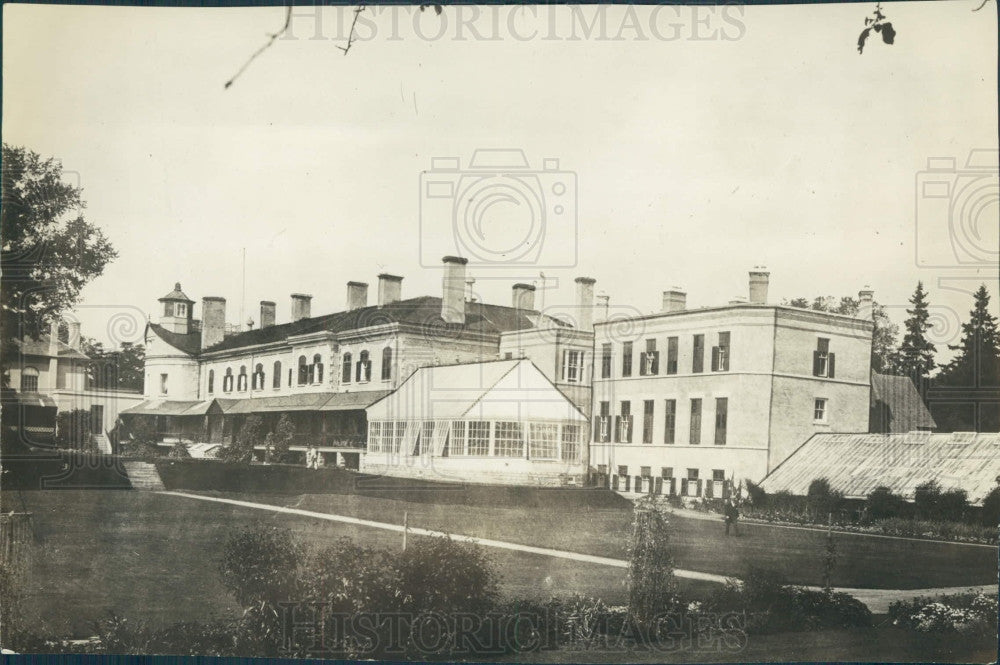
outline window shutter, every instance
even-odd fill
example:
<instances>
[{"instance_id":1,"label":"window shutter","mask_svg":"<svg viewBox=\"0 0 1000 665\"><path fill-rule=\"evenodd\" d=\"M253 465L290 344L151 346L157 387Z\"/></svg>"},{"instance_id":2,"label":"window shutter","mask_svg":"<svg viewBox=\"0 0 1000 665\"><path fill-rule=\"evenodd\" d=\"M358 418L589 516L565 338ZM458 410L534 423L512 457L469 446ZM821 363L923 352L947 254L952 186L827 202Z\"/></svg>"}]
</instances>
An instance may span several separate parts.
<instances>
[{"instance_id":1,"label":"window shutter","mask_svg":"<svg viewBox=\"0 0 1000 665\"><path fill-rule=\"evenodd\" d=\"M820 352L817 350L813 350L813 376L820 376Z\"/></svg>"},{"instance_id":2,"label":"window shutter","mask_svg":"<svg viewBox=\"0 0 1000 665\"><path fill-rule=\"evenodd\" d=\"M681 496L688 496L688 481L684 479L681 483Z\"/></svg>"},{"instance_id":3,"label":"window shutter","mask_svg":"<svg viewBox=\"0 0 1000 665\"><path fill-rule=\"evenodd\" d=\"M618 475L613 475L611 479L612 483L612 489L615 490L619 490L619 486L620 482L619 477Z\"/></svg>"},{"instance_id":4,"label":"window shutter","mask_svg":"<svg viewBox=\"0 0 1000 665\"><path fill-rule=\"evenodd\" d=\"M708 498L714 498L714 493L713 482L709 482L706 486L705 497Z\"/></svg>"},{"instance_id":5,"label":"window shutter","mask_svg":"<svg viewBox=\"0 0 1000 665\"><path fill-rule=\"evenodd\" d=\"M713 346L712 349L711 368L712 372L719 371L719 346Z\"/></svg>"},{"instance_id":6,"label":"window shutter","mask_svg":"<svg viewBox=\"0 0 1000 665\"><path fill-rule=\"evenodd\" d=\"M662 495L663 491L663 478L656 478L654 481L654 493L658 495Z\"/></svg>"},{"instance_id":7,"label":"window shutter","mask_svg":"<svg viewBox=\"0 0 1000 665\"><path fill-rule=\"evenodd\" d=\"M835 378L835 353L829 353L828 360L828 378Z\"/></svg>"},{"instance_id":8,"label":"window shutter","mask_svg":"<svg viewBox=\"0 0 1000 665\"><path fill-rule=\"evenodd\" d=\"M696 483L696 496L701 496L702 492L702 480L698 479Z\"/></svg>"},{"instance_id":9,"label":"window shutter","mask_svg":"<svg viewBox=\"0 0 1000 665\"><path fill-rule=\"evenodd\" d=\"M640 352L640 376L645 376L647 372L646 373L647 363L647 352Z\"/></svg>"},{"instance_id":10,"label":"window shutter","mask_svg":"<svg viewBox=\"0 0 1000 665\"><path fill-rule=\"evenodd\" d=\"M626 443L632 443L633 437L633 415L627 416L626 432L627 438Z\"/></svg>"},{"instance_id":11,"label":"window shutter","mask_svg":"<svg viewBox=\"0 0 1000 665\"><path fill-rule=\"evenodd\" d=\"M566 359L567 350L563 348L562 353L556 355L556 375L559 376L561 381L566 381Z\"/></svg>"},{"instance_id":12,"label":"window shutter","mask_svg":"<svg viewBox=\"0 0 1000 665\"><path fill-rule=\"evenodd\" d=\"M624 479L625 482L624 487L624 491L627 491L626 492L630 491L630 485L631 477L625 474Z\"/></svg>"},{"instance_id":13,"label":"window shutter","mask_svg":"<svg viewBox=\"0 0 1000 665\"><path fill-rule=\"evenodd\" d=\"M593 438L594 442L601 442L601 429L600 431L601 417L599 416L594 416L594 431Z\"/></svg>"},{"instance_id":14,"label":"window shutter","mask_svg":"<svg viewBox=\"0 0 1000 665\"><path fill-rule=\"evenodd\" d=\"M653 353L652 368L652 374L657 376L659 367L658 366L659 356L659 352L657 351Z\"/></svg>"},{"instance_id":15,"label":"window shutter","mask_svg":"<svg viewBox=\"0 0 1000 665\"><path fill-rule=\"evenodd\" d=\"M613 436L614 442L618 443L620 442L621 420L621 416L615 416L615 424Z\"/></svg>"}]
</instances>

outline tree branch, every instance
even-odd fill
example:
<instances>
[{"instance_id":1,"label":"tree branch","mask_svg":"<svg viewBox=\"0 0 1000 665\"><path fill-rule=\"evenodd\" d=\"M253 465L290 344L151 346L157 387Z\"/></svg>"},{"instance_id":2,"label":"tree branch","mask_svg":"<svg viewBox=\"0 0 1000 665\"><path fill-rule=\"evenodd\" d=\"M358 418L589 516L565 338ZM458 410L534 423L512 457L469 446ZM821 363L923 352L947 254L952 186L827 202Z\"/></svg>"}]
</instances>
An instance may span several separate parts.
<instances>
[{"instance_id":1,"label":"tree branch","mask_svg":"<svg viewBox=\"0 0 1000 665\"><path fill-rule=\"evenodd\" d=\"M225 83L224 88L228 89L235 81L259 55L272 46L276 39L289 30L292 14L292 6L288 5L286 12L285 23L281 29L277 32L269 35L268 41L253 53L234 75Z\"/></svg>"},{"instance_id":2,"label":"tree branch","mask_svg":"<svg viewBox=\"0 0 1000 665\"><path fill-rule=\"evenodd\" d=\"M355 35L355 26L357 22L359 14L365 9L364 5L359 5L354 11L354 18L352 22L350 32L348 38L347 45L344 47L337 46L338 49L342 50L345 56L346 56L352 45Z\"/></svg>"}]
</instances>

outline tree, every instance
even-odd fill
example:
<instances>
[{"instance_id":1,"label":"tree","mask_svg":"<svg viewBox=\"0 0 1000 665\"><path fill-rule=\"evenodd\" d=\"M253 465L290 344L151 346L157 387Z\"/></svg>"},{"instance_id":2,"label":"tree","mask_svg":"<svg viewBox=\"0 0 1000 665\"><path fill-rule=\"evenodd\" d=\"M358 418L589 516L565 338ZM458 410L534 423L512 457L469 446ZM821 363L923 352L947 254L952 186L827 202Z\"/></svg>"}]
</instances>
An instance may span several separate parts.
<instances>
[{"instance_id":1,"label":"tree","mask_svg":"<svg viewBox=\"0 0 1000 665\"><path fill-rule=\"evenodd\" d=\"M266 435L264 444L265 446L265 461L279 463L288 462L290 447L295 435L295 426L288 413L286 413L281 416L277 425L274 431Z\"/></svg>"},{"instance_id":2,"label":"tree","mask_svg":"<svg viewBox=\"0 0 1000 665\"><path fill-rule=\"evenodd\" d=\"M871 365L873 371L880 373L890 373L897 343L898 326L892 323L883 305L873 302L873 323ZM854 297L846 296L838 298L833 296L822 296L811 299L800 297L783 301L783 305L856 317L860 308L860 300Z\"/></svg>"},{"instance_id":3,"label":"tree","mask_svg":"<svg viewBox=\"0 0 1000 665\"><path fill-rule=\"evenodd\" d=\"M144 388L144 363L145 357L143 345L129 342L122 342L119 351L108 351L103 348L103 344L91 338L86 338L81 341L81 349L91 360L88 370L88 381L91 386L98 389L117 389L141 392Z\"/></svg>"},{"instance_id":4,"label":"tree","mask_svg":"<svg viewBox=\"0 0 1000 665\"><path fill-rule=\"evenodd\" d=\"M27 149L3 143L2 206L0 213L3 236L0 257L0 343L3 357L8 358L17 351L15 342L24 337L36 339L47 331L55 317L77 304L84 285L103 273L105 266L117 256L115 249L99 228L86 221L82 213L84 206L80 188L65 182L61 164L53 158L46 159Z\"/></svg>"},{"instance_id":5,"label":"tree","mask_svg":"<svg viewBox=\"0 0 1000 665\"><path fill-rule=\"evenodd\" d=\"M905 334L898 350L893 357L893 368L897 374L910 377L922 396L926 393L928 376L935 366L934 355L936 351L935 345L927 339L926 334L932 327L929 318L927 295L921 280L909 301L913 309L907 309L908 318L904 324Z\"/></svg>"},{"instance_id":6,"label":"tree","mask_svg":"<svg viewBox=\"0 0 1000 665\"><path fill-rule=\"evenodd\" d=\"M632 618L642 625L646 625L665 613L676 609L678 602L673 560L669 546L669 526L664 510L655 505L642 505L637 503L633 519L633 531L628 550L628 605Z\"/></svg>"},{"instance_id":7,"label":"tree","mask_svg":"<svg viewBox=\"0 0 1000 665\"><path fill-rule=\"evenodd\" d=\"M980 413L973 423L968 423L968 416L960 411L962 403L956 407L944 401L934 405L939 428L943 430L968 429L970 425L978 431L1000 431L1000 417L994 400L975 397L980 390L991 392L997 388L1000 381L1000 336L996 318L989 311L990 296L984 283L974 294L974 305L968 322L962 325L962 337L958 345L949 345L948 349L958 352L949 363L941 365L941 371L935 379L935 386L968 390Z\"/></svg>"},{"instance_id":8,"label":"tree","mask_svg":"<svg viewBox=\"0 0 1000 665\"><path fill-rule=\"evenodd\" d=\"M93 451L97 449L91 433L91 415L89 410L81 409L75 409L66 411L60 411L57 415L57 430L56 441L59 448L71 450Z\"/></svg>"},{"instance_id":9,"label":"tree","mask_svg":"<svg viewBox=\"0 0 1000 665\"><path fill-rule=\"evenodd\" d=\"M254 449L258 446L263 445L265 438L263 418L258 414L248 416L231 444L222 448L218 455L223 461L248 464L254 459Z\"/></svg>"}]
</instances>

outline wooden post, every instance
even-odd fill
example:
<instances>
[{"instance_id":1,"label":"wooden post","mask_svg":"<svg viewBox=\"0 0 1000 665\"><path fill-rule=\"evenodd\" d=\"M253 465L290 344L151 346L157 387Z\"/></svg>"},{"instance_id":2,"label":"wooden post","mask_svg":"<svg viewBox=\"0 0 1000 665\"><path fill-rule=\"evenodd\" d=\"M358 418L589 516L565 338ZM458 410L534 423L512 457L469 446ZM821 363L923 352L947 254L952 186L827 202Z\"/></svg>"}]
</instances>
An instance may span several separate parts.
<instances>
[{"instance_id":1,"label":"wooden post","mask_svg":"<svg viewBox=\"0 0 1000 665\"><path fill-rule=\"evenodd\" d=\"M408 524L408 511L404 511L403 524L403 544L402 548L405 552L407 546Z\"/></svg>"}]
</instances>

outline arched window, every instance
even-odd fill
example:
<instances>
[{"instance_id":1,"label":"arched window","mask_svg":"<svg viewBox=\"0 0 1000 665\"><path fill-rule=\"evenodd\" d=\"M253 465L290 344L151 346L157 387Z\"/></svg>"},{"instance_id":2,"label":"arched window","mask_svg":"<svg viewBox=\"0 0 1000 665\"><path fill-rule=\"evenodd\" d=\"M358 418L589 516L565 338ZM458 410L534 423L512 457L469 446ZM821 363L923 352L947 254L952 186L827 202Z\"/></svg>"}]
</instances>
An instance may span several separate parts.
<instances>
[{"instance_id":1,"label":"arched window","mask_svg":"<svg viewBox=\"0 0 1000 665\"><path fill-rule=\"evenodd\" d=\"M223 392L231 392L233 389L233 375L231 367L227 367L225 373L223 380Z\"/></svg>"},{"instance_id":2,"label":"arched window","mask_svg":"<svg viewBox=\"0 0 1000 665\"><path fill-rule=\"evenodd\" d=\"M280 361L275 361L273 367L273 389L280 389L281 383L281 377L282 365Z\"/></svg>"},{"instance_id":3,"label":"arched window","mask_svg":"<svg viewBox=\"0 0 1000 665\"><path fill-rule=\"evenodd\" d=\"M359 360L357 364L356 379L359 382L363 382L370 381L371 375L371 363L368 350L365 351L361 351L359 355Z\"/></svg>"},{"instance_id":4,"label":"arched window","mask_svg":"<svg viewBox=\"0 0 1000 665\"><path fill-rule=\"evenodd\" d=\"M381 369L381 380L386 381L390 380L392 375L392 349L389 347L385 347L382 352Z\"/></svg>"},{"instance_id":5,"label":"arched window","mask_svg":"<svg viewBox=\"0 0 1000 665\"><path fill-rule=\"evenodd\" d=\"M207 390L208 394L214 393L214 376L215 378L214 368L208 372Z\"/></svg>"},{"instance_id":6,"label":"arched window","mask_svg":"<svg viewBox=\"0 0 1000 665\"><path fill-rule=\"evenodd\" d=\"M342 383L350 383L352 374L352 355L349 351L343 354L342 365Z\"/></svg>"},{"instance_id":7,"label":"arched window","mask_svg":"<svg viewBox=\"0 0 1000 665\"><path fill-rule=\"evenodd\" d=\"M311 383L322 383L323 379L323 372L324 368L321 354L315 354L313 358L311 370Z\"/></svg>"},{"instance_id":8,"label":"arched window","mask_svg":"<svg viewBox=\"0 0 1000 665\"><path fill-rule=\"evenodd\" d=\"M299 357L298 364L298 385L304 385L308 382L309 376L309 368L306 357L304 355Z\"/></svg>"},{"instance_id":9,"label":"arched window","mask_svg":"<svg viewBox=\"0 0 1000 665\"><path fill-rule=\"evenodd\" d=\"M33 367L28 366L23 368L21 375L21 392L37 392L39 387L39 371Z\"/></svg>"},{"instance_id":10,"label":"arched window","mask_svg":"<svg viewBox=\"0 0 1000 665\"><path fill-rule=\"evenodd\" d=\"M258 363L255 368L252 378L252 385L254 390L262 390L265 382L265 376L262 363Z\"/></svg>"},{"instance_id":11,"label":"arched window","mask_svg":"<svg viewBox=\"0 0 1000 665\"><path fill-rule=\"evenodd\" d=\"M237 391L247 391L247 375L246 366L241 366L237 380Z\"/></svg>"}]
</instances>

